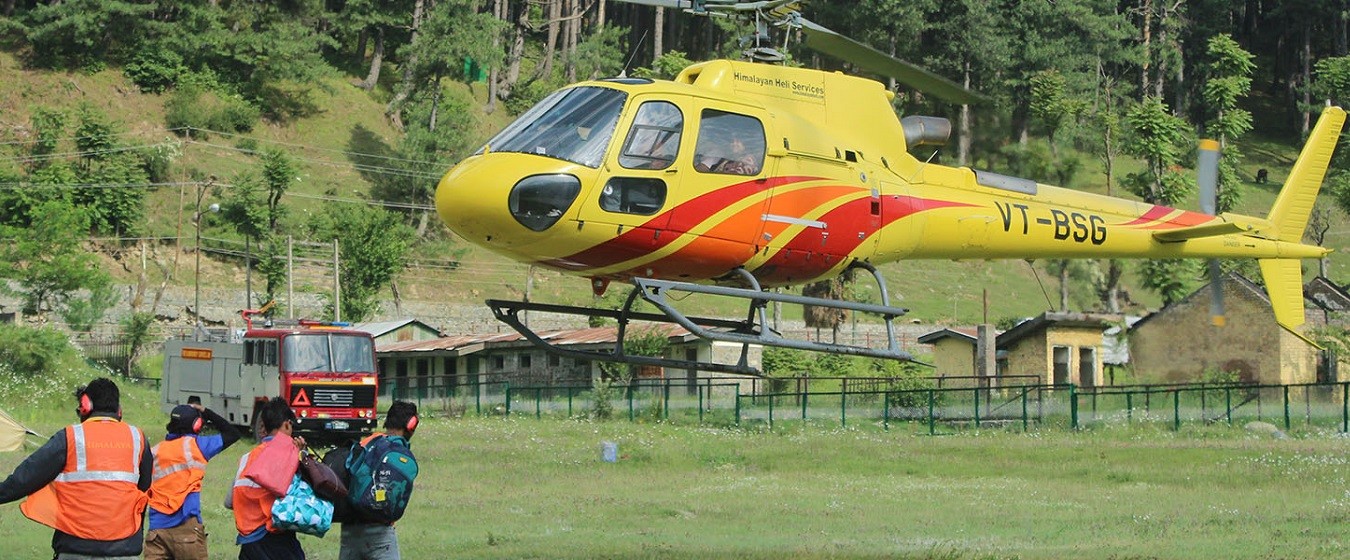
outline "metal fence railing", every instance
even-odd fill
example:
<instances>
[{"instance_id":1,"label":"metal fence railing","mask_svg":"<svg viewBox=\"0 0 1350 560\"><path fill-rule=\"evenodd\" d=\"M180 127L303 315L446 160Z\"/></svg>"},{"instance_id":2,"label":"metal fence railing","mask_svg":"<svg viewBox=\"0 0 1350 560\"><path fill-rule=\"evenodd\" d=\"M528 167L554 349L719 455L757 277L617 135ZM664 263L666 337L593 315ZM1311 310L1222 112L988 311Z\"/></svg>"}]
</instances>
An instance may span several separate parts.
<instances>
[{"instance_id":1,"label":"metal fence railing","mask_svg":"<svg viewBox=\"0 0 1350 560\"><path fill-rule=\"evenodd\" d=\"M1183 425L1239 425L1258 420L1288 430L1308 428L1350 432L1350 382L1271 385L1228 383L1192 383L1082 387L1070 384L1050 385L1007 379L944 380L941 387L933 378L869 380L865 378L790 380L771 384L762 379L740 382L723 378L673 379L637 379L628 384L537 384L479 380L451 377L418 377L415 383L387 380L382 388L384 397L417 401L419 406L452 414L509 415L543 418L605 417L684 423L764 426L770 429L791 422L869 423L885 429L901 426L935 435L970 428L1028 430L1036 428L1088 429L1113 426L1156 425L1179 431Z\"/></svg>"}]
</instances>

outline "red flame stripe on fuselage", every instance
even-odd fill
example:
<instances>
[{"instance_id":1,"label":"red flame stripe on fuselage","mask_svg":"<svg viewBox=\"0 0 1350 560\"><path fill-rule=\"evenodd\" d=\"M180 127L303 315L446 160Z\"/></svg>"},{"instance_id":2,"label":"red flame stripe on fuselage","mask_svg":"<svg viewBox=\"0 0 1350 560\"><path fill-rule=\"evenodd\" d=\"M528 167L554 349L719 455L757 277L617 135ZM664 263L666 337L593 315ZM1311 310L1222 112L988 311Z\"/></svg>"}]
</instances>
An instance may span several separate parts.
<instances>
[{"instance_id":1,"label":"red flame stripe on fuselage","mask_svg":"<svg viewBox=\"0 0 1350 560\"><path fill-rule=\"evenodd\" d=\"M1175 209L1166 206L1154 205L1151 209L1133 220L1119 224L1121 226L1129 226L1142 224L1152 222L1158 220L1175 211Z\"/></svg>"},{"instance_id":2,"label":"red flame stripe on fuselage","mask_svg":"<svg viewBox=\"0 0 1350 560\"><path fill-rule=\"evenodd\" d=\"M645 225L669 221L667 228L676 234L688 232L718 212L748 197L757 195L776 186L820 179L816 177L784 176L737 183L706 193L666 211L612 239L559 260L583 265L590 268L605 268L633 258L633 247L640 247L643 252L650 252L664 247L676 239L679 235L662 233L659 239L653 240L654 229Z\"/></svg>"}]
</instances>

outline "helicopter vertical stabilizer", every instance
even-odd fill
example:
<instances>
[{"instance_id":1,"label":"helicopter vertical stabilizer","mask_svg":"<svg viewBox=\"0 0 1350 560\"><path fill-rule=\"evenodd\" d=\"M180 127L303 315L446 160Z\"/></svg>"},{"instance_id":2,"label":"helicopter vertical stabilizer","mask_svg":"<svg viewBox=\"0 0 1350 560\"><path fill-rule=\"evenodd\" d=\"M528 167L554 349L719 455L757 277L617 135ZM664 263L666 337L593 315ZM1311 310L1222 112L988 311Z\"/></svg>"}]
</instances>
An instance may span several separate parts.
<instances>
[{"instance_id":1,"label":"helicopter vertical stabilizer","mask_svg":"<svg viewBox=\"0 0 1350 560\"><path fill-rule=\"evenodd\" d=\"M1345 111L1339 107L1327 107L1311 134L1282 189L1267 219L1274 226L1273 237L1281 241L1292 243L1300 243L1346 117ZM1267 292L1278 323L1288 329L1293 330L1305 322L1302 292L1302 264L1299 258L1258 259Z\"/></svg>"},{"instance_id":2,"label":"helicopter vertical stabilizer","mask_svg":"<svg viewBox=\"0 0 1350 560\"><path fill-rule=\"evenodd\" d=\"M1268 217L1276 229L1274 237L1281 241L1297 243L1301 240L1346 117L1345 111L1339 107L1326 107L1323 112L1281 190Z\"/></svg>"},{"instance_id":3,"label":"helicopter vertical stabilizer","mask_svg":"<svg viewBox=\"0 0 1350 560\"><path fill-rule=\"evenodd\" d=\"M1267 294L1271 302L1277 323L1292 331L1305 322L1303 302L1301 259L1258 259Z\"/></svg>"}]
</instances>

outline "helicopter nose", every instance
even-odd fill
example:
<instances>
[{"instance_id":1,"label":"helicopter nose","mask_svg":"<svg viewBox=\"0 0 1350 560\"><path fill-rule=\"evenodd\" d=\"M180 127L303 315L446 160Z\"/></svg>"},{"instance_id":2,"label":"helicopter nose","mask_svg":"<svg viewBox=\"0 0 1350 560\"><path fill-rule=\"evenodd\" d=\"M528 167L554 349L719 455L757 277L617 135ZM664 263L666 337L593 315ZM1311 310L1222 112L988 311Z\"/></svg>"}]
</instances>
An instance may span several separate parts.
<instances>
[{"instance_id":1,"label":"helicopter nose","mask_svg":"<svg viewBox=\"0 0 1350 560\"><path fill-rule=\"evenodd\" d=\"M540 173L523 176L498 169L461 164L447 173L437 188L436 201L437 211L452 230L469 240L480 243L491 243L499 247L539 240L530 233L546 231L559 222L581 191L581 182L575 175L564 173Z\"/></svg>"},{"instance_id":2,"label":"helicopter nose","mask_svg":"<svg viewBox=\"0 0 1350 560\"><path fill-rule=\"evenodd\" d=\"M490 218L501 214L505 192L501 184L482 173L475 173L471 165L461 163L450 170L438 184L435 197L437 212L452 231L470 241L480 243L492 239L492 227L495 221Z\"/></svg>"}]
</instances>

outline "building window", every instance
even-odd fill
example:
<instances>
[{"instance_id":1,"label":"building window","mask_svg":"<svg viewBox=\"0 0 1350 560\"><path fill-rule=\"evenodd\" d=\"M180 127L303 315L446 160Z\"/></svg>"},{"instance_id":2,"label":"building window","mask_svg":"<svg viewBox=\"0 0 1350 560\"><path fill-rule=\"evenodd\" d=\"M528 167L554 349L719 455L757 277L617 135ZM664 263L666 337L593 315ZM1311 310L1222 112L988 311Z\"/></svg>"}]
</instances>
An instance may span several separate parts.
<instances>
[{"instance_id":1,"label":"building window","mask_svg":"<svg viewBox=\"0 0 1350 560\"><path fill-rule=\"evenodd\" d=\"M559 367L561 364L561 357L558 355L550 353L547 358L548 360L548 365L551 367Z\"/></svg>"},{"instance_id":2,"label":"building window","mask_svg":"<svg viewBox=\"0 0 1350 560\"><path fill-rule=\"evenodd\" d=\"M1097 385L1096 380L1096 348L1090 347L1079 348L1079 385L1085 387L1091 387Z\"/></svg>"},{"instance_id":3,"label":"building window","mask_svg":"<svg viewBox=\"0 0 1350 560\"><path fill-rule=\"evenodd\" d=\"M499 371L505 369L505 365L504 356L500 355L496 355L492 357L493 369Z\"/></svg>"},{"instance_id":4,"label":"building window","mask_svg":"<svg viewBox=\"0 0 1350 560\"><path fill-rule=\"evenodd\" d=\"M519 357L519 368L523 370L527 370L531 368L532 362L532 358L530 354L523 353Z\"/></svg>"},{"instance_id":5,"label":"building window","mask_svg":"<svg viewBox=\"0 0 1350 560\"><path fill-rule=\"evenodd\" d=\"M1052 349L1053 365L1053 384L1058 385L1067 384L1071 382L1070 374L1071 362L1071 348L1066 346L1054 346Z\"/></svg>"}]
</instances>

